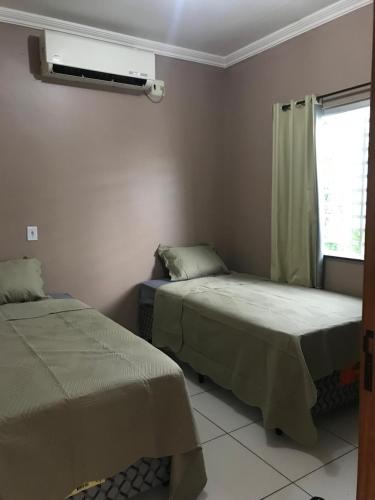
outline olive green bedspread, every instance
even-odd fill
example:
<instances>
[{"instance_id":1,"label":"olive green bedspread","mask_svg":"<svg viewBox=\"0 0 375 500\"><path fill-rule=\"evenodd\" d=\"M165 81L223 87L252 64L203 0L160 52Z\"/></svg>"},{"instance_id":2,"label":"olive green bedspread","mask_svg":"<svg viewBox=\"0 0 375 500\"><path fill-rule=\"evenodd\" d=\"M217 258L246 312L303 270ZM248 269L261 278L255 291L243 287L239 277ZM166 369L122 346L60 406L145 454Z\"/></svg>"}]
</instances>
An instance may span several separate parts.
<instances>
[{"instance_id":1,"label":"olive green bedspread","mask_svg":"<svg viewBox=\"0 0 375 500\"><path fill-rule=\"evenodd\" d=\"M169 499L178 500L193 500L204 486L206 479L202 453L198 441L182 372L178 366L162 353L128 331L79 301L71 299L46 299L38 302L0 305L0 500L62 500L77 486L88 481L110 477L143 457L173 456Z\"/></svg>"},{"instance_id":2,"label":"olive green bedspread","mask_svg":"<svg viewBox=\"0 0 375 500\"><path fill-rule=\"evenodd\" d=\"M360 299L319 290L280 284L245 274L232 273L224 276L209 277L173 283L160 287L156 294L154 308L153 342L156 346L171 349L183 360L191 364L196 371L209 376L220 385L233 391L242 401L262 409L265 428L280 428L291 437L302 444L311 445L317 440L317 434L311 414L317 396L314 381L331 373L335 370L349 367L359 359L359 336L362 305Z\"/></svg>"}]
</instances>

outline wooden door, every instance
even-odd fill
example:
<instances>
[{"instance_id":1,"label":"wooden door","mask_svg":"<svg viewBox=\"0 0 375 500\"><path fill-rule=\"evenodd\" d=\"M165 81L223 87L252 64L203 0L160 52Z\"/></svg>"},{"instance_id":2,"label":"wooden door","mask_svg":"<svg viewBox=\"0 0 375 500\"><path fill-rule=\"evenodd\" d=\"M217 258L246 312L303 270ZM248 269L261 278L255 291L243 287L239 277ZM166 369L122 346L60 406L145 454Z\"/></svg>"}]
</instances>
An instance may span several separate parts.
<instances>
[{"instance_id":1,"label":"wooden door","mask_svg":"<svg viewBox=\"0 0 375 500\"><path fill-rule=\"evenodd\" d=\"M358 477L358 489L357 500L375 500L375 382L373 365L375 353L375 237L375 84L375 29L374 32L372 79L372 91L371 114L369 159L368 192L366 234L366 242L364 276L364 296L363 339L361 362L360 442Z\"/></svg>"}]
</instances>

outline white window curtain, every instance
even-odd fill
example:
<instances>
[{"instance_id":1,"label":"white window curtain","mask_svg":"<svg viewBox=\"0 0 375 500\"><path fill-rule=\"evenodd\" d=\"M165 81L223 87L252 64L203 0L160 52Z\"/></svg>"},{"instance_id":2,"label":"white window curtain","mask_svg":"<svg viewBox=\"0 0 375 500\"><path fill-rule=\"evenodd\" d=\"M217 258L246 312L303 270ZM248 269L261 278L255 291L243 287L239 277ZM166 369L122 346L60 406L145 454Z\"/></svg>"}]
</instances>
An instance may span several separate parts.
<instances>
[{"instance_id":1,"label":"white window curtain","mask_svg":"<svg viewBox=\"0 0 375 500\"><path fill-rule=\"evenodd\" d=\"M305 101L291 101L289 105L278 104L274 105L273 114L273 168L272 191L272 241L271 264L271 280L310 287L321 287L321 281L322 259L320 249L319 226L319 214L316 151L316 138L315 134L317 105L315 96L306 96Z\"/></svg>"}]
</instances>

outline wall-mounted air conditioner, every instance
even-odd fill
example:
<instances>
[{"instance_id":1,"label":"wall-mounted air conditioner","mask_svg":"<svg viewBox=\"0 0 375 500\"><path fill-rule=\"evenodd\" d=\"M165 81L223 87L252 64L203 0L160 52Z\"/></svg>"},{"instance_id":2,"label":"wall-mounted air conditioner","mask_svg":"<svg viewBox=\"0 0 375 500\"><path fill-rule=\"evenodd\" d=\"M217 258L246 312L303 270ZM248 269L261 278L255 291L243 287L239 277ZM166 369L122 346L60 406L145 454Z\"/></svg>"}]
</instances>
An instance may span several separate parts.
<instances>
[{"instance_id":1,"label":"wall-mounted air conditioner","mask_svg":"<svg viewBox=\"0 0 375 500\"><path fill-rule=\"evenodd\" d=\"M117 44L60 32L46 30L43 34L41 45L41 60L42 76L46 79L76 81L96 85L106 85L119 88L129 88L160 96L164 95L164 83L160 81L155 81L155 55L150 52Z\"/></svg>"}]
</instances>

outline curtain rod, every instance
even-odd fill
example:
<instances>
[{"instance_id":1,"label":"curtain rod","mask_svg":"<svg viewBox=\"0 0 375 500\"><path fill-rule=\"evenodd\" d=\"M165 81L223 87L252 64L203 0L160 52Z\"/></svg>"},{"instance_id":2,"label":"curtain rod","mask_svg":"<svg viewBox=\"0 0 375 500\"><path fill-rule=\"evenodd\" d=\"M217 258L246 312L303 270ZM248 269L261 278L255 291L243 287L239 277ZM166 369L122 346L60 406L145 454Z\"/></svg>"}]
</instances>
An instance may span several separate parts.
<instances>
[{"instance_id":1,"label":"curtain rod","mask_svg":"<svg viewBox=\"0 0 375 500\"><path fill-rule=\"evenodd\" d=\"M337 91L330 93L324 94L317 96L317 98L318 100L323 99L328 97L332 97L340 94L350 92L356 90L358 90L365 87L371 86L371 81L369 82L350 87Z\"/></svg>"},{"instance_id":2,"label":"curtain rod","mask_svg":"<svg viewBox=\"0 0 375 500\"><path fill-rule=\"evenodd\" d=\"M344 94L353 91L361 89L366 87L371 86L371 81L369 82L350 87L337 91L316 96L318 101L323 100L328 97L333 97L337 95ZM282 111L286 111L290 109L290 104L286 104L282 106ZM296 102L297 105L302 105L306 104L304 100L301 100Z\"/></svg>"}]
</instances>

